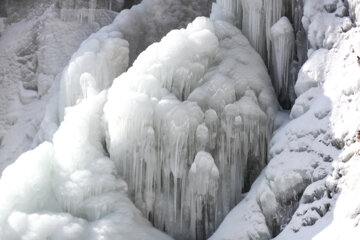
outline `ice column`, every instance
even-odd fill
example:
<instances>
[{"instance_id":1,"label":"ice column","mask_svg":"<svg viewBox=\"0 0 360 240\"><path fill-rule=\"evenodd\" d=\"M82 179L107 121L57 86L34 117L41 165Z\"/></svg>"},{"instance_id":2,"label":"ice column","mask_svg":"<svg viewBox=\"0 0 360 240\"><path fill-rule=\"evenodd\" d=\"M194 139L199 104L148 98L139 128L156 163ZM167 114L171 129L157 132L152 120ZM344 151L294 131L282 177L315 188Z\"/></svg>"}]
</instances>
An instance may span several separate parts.
<instances>
[{"instance_id":1,"label":"ice column","mask_svg":"<svg viewBox=\"0 0 360 240\"><path fill-rule=\"evenodd\" d=\"M289 99L289 92L293 89L294 83L290 73L291 69L291 62L293 58L294 51L295 39L293 28L290 22L286 17L282 17L277 23L272 26L271 31L272 60L273 68L274 69L273 76L273 84L280 101L286 101L286 99Z\"/></svg>"}]
</instances>

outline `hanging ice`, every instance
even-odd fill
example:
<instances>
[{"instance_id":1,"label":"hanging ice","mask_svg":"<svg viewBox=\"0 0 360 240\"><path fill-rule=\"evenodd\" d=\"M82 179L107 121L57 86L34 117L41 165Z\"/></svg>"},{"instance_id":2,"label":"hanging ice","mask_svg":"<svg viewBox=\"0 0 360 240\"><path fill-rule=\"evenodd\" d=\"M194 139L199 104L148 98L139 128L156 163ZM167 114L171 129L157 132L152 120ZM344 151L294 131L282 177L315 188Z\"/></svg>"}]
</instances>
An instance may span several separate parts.
<instances>
[{"instance_id":1,"label":"hanging ice","mask_svg":"<svg viewBox=\"0 0 360 240\"><path fill-rule=\"evenodd\" d=\"M295 39L293 27L289 21L286 17L283 17L278 21L271 28L271 33L272 59L271 63L273 64L273 84L276 92L278 96L280 102L286 102L288 98L293 101L295 99L290 99L294 94L293 86L295 84L292 78L291 69L291 63L293 58L294 52Z\"/></svg>"},{"instance_id":2,"label":"hanging ice","mask_svg":"<svg viewBox=\"0 0 360 240\"><path fill-rule=\"evenodd\" d=\"M198 18L185 29L170 32L161 42L152 45L138 57L132 68L115 80L109 91L108 101L105 107L105 117L107 124L107 144L111 159L115 161L117 168L129 185L130 196L147 217L159 228L182 240L196 235L199 239L209 236L227 213L241 198L242 189L247 189L266 163L266 148L277 106L275 97L266 68L258 54L252 49L244 36L233 26L225 22L213 22L205 18ZM213 169L218 168L220 178L209 186L203 185L205 193L201 192L193 180L200 181L193 172L205 173L204 177L210 177L207 168L194 170L195 166L201 167L203 152L198 155L199 164L192 165L198 151L208 151L207 160L214 159ZM195 206L208 210L206 214L194 213L191 208ZM200 221L205 228L200 230Z\"/></svg>"}]
</instances>

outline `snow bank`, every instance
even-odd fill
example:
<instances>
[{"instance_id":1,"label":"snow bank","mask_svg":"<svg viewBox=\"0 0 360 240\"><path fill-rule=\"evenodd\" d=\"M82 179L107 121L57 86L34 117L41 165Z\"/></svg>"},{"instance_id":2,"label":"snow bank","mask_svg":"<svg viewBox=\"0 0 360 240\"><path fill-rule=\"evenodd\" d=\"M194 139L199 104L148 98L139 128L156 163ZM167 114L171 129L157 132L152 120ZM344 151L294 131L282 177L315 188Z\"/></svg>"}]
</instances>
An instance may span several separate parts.
<instances>
[{"instance_id":1,"label":"snow bank","mask_svg":"<svg viewBox=\"0 0 360 240\"><path fill-rule=\"evenodd\" d=\"M227 213L241 198L241 190L248 187L266 163L266 148L268 139L271 133L277 107L270 80L261 58L251 47L243 35L234 27L224 22L212 22L205 18L198 18L185 29L170 32L161 42L152 45L140 55L129 70L116 79L109 91L109 99L105 107L105 117L107 124L107 144L111 159L115 161L120 172L129 185L130 196L147 217L153 221L154 225L169 232L173 236L184 238L195 236L202 238L208 236ZM209 183L199 184L191 181L191 166L198 151L208 151L219 171L219 184L217 192L215 187L196 206L202 209L192 210L192 195L189 186L200 184L196 189L207 189ZM209 209L208 215L198 215L195 220L191 215Z\"/></svg>"},{"instance_id":2,"label":"snow bank","mask_svg":"<svg viewBox=\"0 0 360 240\"><path fill-rule=\"evenodd\" d=\"M54 137L54 144L44 143L34 150L24 154L4 171L0 183L1 201L0 214L0 239L47 239L113 239L117 238L136 239L170 239L166 235L151 227L150 223L142 217L140 213L126 196L126 183L116 176L115 164L107 157L103 146L105 139L101 117L103 105L106 99L106 93L103 92L97 96L84 101L78 106L71 108L60 128Z\"/></svg>"}]
</instances>

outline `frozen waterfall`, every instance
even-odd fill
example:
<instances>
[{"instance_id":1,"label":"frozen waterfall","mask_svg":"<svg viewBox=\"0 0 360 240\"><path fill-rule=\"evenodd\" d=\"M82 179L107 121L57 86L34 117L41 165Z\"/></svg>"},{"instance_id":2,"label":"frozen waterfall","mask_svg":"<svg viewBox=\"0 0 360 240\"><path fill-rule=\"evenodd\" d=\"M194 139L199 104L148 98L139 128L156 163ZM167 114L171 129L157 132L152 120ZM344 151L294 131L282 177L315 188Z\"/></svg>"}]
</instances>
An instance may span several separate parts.
<instances>
[{"instance_id":1,"label":"frozen waterfall","mask_svg":"<svg viewBox=\"0 0 360 240\"><path fill-rule=\"evenodd\" d=\"M266 163L267 143L270 136L277 107L269 76L260 56L252 49L244 36L234 27L224 22L212 22L205 18L198 18L185 29L170 32L160 43L153 44L141 54L129 71L117 78L109 92L108 101L104 108L108 131L107 144L111 159L114 160L121 175L128 183L130 196L146 216L159 228L180 239L190 238L195 235L199 240L210 235L234 205L242 199L242 190L247 189ZM210 179L207 183L203 178Z\"/></svg>"}]
</instances>

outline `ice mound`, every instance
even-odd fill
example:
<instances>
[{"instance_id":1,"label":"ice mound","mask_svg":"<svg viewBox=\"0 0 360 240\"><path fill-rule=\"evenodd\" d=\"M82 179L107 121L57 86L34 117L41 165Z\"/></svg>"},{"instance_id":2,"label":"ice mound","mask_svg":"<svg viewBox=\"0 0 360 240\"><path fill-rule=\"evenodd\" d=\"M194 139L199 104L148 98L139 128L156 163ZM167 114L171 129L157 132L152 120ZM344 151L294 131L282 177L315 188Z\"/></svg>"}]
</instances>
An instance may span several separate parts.
<instances>
[{"instance_id":1,"label":"ice mound","mask_svg":"<svg viewBox=\"0 0 360 240\"><path fill-rule=\"evenodd\" d=\"M277 107L277 103L266 68L261 58L251 47L246 39L237 28L225 22L219 21L215 23L205 18L198 18L186 28L170 32L161 42L152 45L138 57L131 68L115 80L109 91L108 100L104 109L107 126L107 145L110 157L115 163L121 175L129 185L129 193L135 203L156 227L165 230L173 236L183 239L195 236L201 239L211 234L227 213L242 197L242 190L247 189L266 163L267 143L272 131ZM214 177L216 170L198 170L197 166L202 166L201 161L202 151L207 151L206 158L218 172L218 177ZM194 171L212 179L210 182L200 181L201 176L194 176ZM201 201L197 198L199 189L206 192L201 192ZM207 214L199 214L206 210Z\"/></svg>"}]
</instances>

